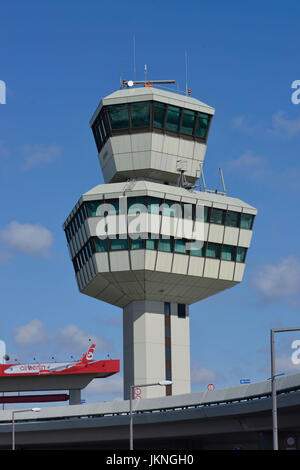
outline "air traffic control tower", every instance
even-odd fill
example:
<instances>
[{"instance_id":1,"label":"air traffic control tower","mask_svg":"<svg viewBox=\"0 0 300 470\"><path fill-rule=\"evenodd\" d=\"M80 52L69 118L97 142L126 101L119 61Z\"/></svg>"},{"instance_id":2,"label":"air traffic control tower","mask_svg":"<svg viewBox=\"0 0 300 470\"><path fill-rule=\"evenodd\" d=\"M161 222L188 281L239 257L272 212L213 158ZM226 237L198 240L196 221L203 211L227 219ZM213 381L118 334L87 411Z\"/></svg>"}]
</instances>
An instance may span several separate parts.
<instances>
[{"instance_id":1,"label":"air traffic control tower","mask_svg":"<svg viewBox=\"0 0 300 470\"><path fill-rule=\"evenodd\" d=\"M189 305L232 287L242 281L247 253L251 240L256 209L241 200L227 196L224 187L222 192L210 191L206 188L203 171L209 131L214 113L213 108L190 96L159 89L154 82L141 84L125 82L119 90L102 99L90 122L98 152L98 157L105 182L83 194L64 223L64 228L79 290L85 294L123 309L123 346L124 398L129 399L129 386L171 380L173 385L142 388L142 397L190 393L190 332ZM199 316L203 307L199 306Z\"/></svg>"}]
</instances>

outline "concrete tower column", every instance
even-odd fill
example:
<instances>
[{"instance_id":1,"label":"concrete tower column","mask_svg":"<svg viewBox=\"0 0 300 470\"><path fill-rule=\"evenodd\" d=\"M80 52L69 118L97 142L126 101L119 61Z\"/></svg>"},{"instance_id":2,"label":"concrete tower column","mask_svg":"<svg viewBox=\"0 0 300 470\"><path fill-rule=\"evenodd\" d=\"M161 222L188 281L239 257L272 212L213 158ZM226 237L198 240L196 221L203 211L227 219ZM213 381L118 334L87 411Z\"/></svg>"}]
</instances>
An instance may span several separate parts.
<instances>
[{"instance_id":1,"label":"concrete tower column","mask_svg":"<svg viewBox=\"0 0 300 470\"><path fill-rule=\"evenodd\" d=\"M164 387L147 387L142 389L141 394L143 398L157 397L174 394L190 393L190 340L188 306L181 304L153 301L133 301L123 309L123 347L124 369L124 398L129 400L129 393L130 385L136 385L157 382L161 380L172 380L172 386Z\"/></svg>"}]
</instances>

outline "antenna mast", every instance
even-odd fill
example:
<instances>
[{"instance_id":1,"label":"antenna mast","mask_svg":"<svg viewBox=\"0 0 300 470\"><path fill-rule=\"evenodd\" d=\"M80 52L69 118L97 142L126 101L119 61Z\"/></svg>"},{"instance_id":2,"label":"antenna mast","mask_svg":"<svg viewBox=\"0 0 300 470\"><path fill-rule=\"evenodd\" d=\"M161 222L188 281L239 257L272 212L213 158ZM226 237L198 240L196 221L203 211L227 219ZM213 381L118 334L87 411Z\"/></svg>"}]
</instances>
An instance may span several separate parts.
<instances>
[{"instance_id":1,"label":"antenna mast","mask_svg":"<svg viewBox=\"0 0 300 470\"><path fill-rule=\"evenodd\" d=\"M136 79L136 47L135 36L134 34L133 41L133 46L134 62L134 82Z\"/></svg>"},{"instance_id":2,"label":"antenna mast","mask_svg":"<svg viewBox=\"0 0 300 470\"><path fill-rule=\"evenodd\" d=\"M186 75L185 73L186 77L186 97L188 94L188 79L187 64L187 53L185 50L185 67Z\"/></svg>"}]
</instances>

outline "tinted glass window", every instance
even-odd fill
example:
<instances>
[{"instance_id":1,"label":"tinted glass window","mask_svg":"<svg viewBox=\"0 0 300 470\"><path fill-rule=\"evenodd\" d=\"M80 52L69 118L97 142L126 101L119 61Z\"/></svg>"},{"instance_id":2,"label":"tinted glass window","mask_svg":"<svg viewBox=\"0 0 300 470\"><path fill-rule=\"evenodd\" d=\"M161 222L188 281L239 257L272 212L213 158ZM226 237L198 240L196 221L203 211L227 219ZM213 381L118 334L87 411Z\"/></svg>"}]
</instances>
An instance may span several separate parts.
<instances>
[{"instance_id":1,"label":"tinted glass window","mask_svg":"<svg viewBox=\"0 0 300 470\"><path fill-rule=\"evenodd\" d=\"M181 129L181 133L189 135L193 135L195 119L195 112L187 110L184 110L183 113Z\"/></svg>"},{"instance_id":2,"label":"tinted glass window","mask_svg":"<svg viewBox=\"0 0 300 470\"><path fill-rule=\"evenodd\" d=\"M206 136L208 125L208 118L207 116L200 113L198 115L196 130L196 136L204 139Z\"/></svg>"},{"instance_id":3,"label":"tinted glass window","mask_svg":"<svg viewBox=\"0 0 300 470\"><path fill-rule=\"evenodd\" d=\"M111 250L127 250L128 248L128 239L111 239L110 242Z\"/></svg>"},{"instance_id":4,"label":"tinted glass window","mask_svg":"<svg viewBox=\"0 0 300 470\"><path fill-rule=\"evenodd\" d=\"M131 249L134 250L139 249L143 249L144 245L143 243L143 239L139 238L137 239L131 239Z\"/></svg>"},{"instance_id":5,"label":"tinted glass window","mask_svg":"<svg viewBox=\"0 0 300 470\"><path fill-rule=\"evenodd\" d=\"M238 212L232 211L228 211L226 212L225 225L227 226L234 227L238 227L239 223L239 218L240 214Z\"/></svg>"},{"instance_id":6,"label":"tinted glass window","mask_svg":"<svg viewBox=\"0 0 300 470\"><path fill-rule=\"evenodd\" d=\"M154 214L159 214L160 210L160 206L162 202L162 200L157 198L149 197L148 200L148 212Z\"/></svg>"},{"instance_id":7,"label":"tinted glass window","mask_svg":"<svg viewBox=\"0 0 300 470\"><path fill-rule=\"evenodd\" d=\"M161 129L164 127L164 123L166 106L165 104L157 102L154 102L153 113L153 126Z\"/></svg>"},{"instance_id":8,"label":"tinted glass window","mask_svg":"<svg viewBox=\"0 0 300 470\"><path fill-rule=\"evenodd\" d=\"M237 247L237 251L236 260L238 262L244 263L245 262L246 252L246 248L242 247Z\"/></svg>"},{"instance_id":9,"label":"tinted glass window","mask_svg":"<svg viewBox=\"0 0 300 470\"><path fill-rule=\"evenodd\" d=\"M160 251L171 252L172 250L172 248L171 239L160 239L158 242L158 250Z\"/></svg>"},{"instance_id":10,"label":"tinted glass window","mask_svg":"<svg viewBox=\"0 0 300 470\"><path fill-rule=\"evenodd\" d=\"M225 245L222 247L221 258L222 260L233 261L235 260L235 247L233 246Z\"/></svg>"},{"instance_id":11,"label":"tinted glass window","mask_svg":"<svg viewBox=\"0 0 300 470\"><path fill-rule=\"evenodd\" d=\"M211 208L210 218L210 222L213 223L218 224L222 224L223 222L223 209Z\"/></svg>"},{"instance_id":12,"label":"tinted glass window","mask_svg":"<svg viewBox=\"0 0 300 470\"><path fill-rule=\"evenodd\" d=\"M174 251L178 253L186 253L186 244L185 240L177 239L175 239L174 244Z\"/></svg>"},{"instance_id":13,"label":"tinted glass window","mask_svg":"<svg viewBox=\"0 0 300 470\"><path fill-rule=\"evenodd\" d=\"M107 133L104 122L101 118L100 123L100 124L102 131L103 138L105 139L107 135Z\"/></svg>"},{"instance_id":14,"label":"tinted glass window","mask_svg":"<svg viewBox=\"0 0 300 470\"><path fill-rule=\"evenodd\" d=\"M219 258L220 251L220 247L218 244L214 243L207 243L206 254L207 257L214 258Z\"/></svg>"},{"instance_id":15,"label":"tinted glass window","mask_svg":"<svg viewBox=\"0 0 300 470\"><path fill-rule=\"evenodd\" d=\"M100 208L103 203L103 201L89 201L87 204L88 214L90 217L98 215L104 215L99 212L101 212Z\"/></svg>"},{"instance_id":16,"label":"tinted glass window","mask_svg":"<svg viewBox=\"0 0 300 470\"><path fill-rule=\"evenodd\" d=\"M101 239L97 237L94 238L95 248L96 252L107 252L108 250L108 239Z\"/></svg>"},{"instance_id":17,"label":"tinted glass window","mask_svg":"<svg viewBox=\"0 0 300 470\"><path fill-rule=\"evenodd\" d=\"M182 214L181 204L178 202L169 200L165 200L163 204L162 205L162 214L165 215L172 217L179 216L183 215Z\"/></svg>"},{"instance_id":18,"label":"tinted glass window","mask_svg":"<svg viewBox=\"0 0 300 470\"><path fill-rule=\"evenodd\" d=\"M199 241L198 242L194 241L195 242L191 242L190 247L190 255L195 256L203 257L204 256L205 246L203 242Z\"/></svg>"},{"instance_id":19,"label":"tinted glass window","mask_svg":"<svg viewBox=\"0 0 300 470\"><path fill-rule=\"evenodd\" d=\"M149 102L139 102L135 103L131 103L131 109L130 107L131 117L131 123L132 127L144 127L149 126L150 118L150 106Z\"/></svg>"},{"instance_id":20,"label":"tinted glass window","mask_svg":"<svg viewBox=\"0 0 300 470\"><path fill-rule=\"evenodd\" d=\"M141 196L142 197L131 197L127 199L127 203L128 213L132 213L136 214L141 213L146 211L146 204L145 197Z\"/></svg>"},{"instance_id":21,"label":"tinted glass window","mask_svg":"<svg viewBox=\"0 0 300 470\"><path fill-rule=\"evenodd\" d=\"M109 106L108 109L110 120L110 122L112 130L125 129L129 127L128 105L126 104L122 105L119 105Z\"/></svg>"},{"instance_id":22,"label":"tinted glass window","mask_svg":"<svg viewBox=\"0 0 300 470\"><path fill-rule=\"evenodd\" d=\"M169 105L168 108L167 115L166 130L175 131L176 133L179 129L180 115L180 108L172 106Z\"/></svg>"},{"instance_id":23,"label":"tinted glass window","mask_svg":"<svg viewBox=\"0 0 300 470\"><path fill-rule=\"evenodd\" d=\"M150 236L147 240L146 238L146 249L155 250L156 248L156 239L151 239Z\"/></svg>"},{"instance_id":24,"label":"tinted glass window","mask_svg":"<svg viewBox=\"0 0 300 470\"><path fill-rule=\"evenodd\" d=\"M252 229L252 227L254 216L250 214L241 213L241 220L240 227L246 229Z\"/></svg>"},{"instance_id":25,"label":"tinted glass window","mask_svg":"<svg viewBox=\"0 0 300 470\"><path fill-rule=\"evenodd\" d=\"M119 213L119 200L117 199L106 200L104 207L105 214L110 215L120 214Z\"/></svg>"},{"instance_id":26,"label":"tinted glass window","mask_svg":"<svg viewBox=\"0 0 300 470\"><path fill-rule=\"evenodd\" d=\"M197 204L195 207L195 219L196 221L207 222L208 220L208 212L209 208L200 204Z\"/></svg>"}]
</instances>

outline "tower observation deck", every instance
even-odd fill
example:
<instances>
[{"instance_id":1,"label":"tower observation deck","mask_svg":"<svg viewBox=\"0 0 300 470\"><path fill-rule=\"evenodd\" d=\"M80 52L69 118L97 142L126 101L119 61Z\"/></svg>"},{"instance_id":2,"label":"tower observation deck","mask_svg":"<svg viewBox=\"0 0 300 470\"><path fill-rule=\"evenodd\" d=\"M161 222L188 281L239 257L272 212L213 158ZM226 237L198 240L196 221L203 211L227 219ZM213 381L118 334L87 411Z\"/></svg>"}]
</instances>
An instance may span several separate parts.
<instances>
[{"instance_id":1,"label":"tower observation deck","mask_svg":"<svg viewBox=\"0 0 300 470\"><path fill-rule=\"evenodd\" d=\"M142 397L156 397L168 394L190 393L190 338L189 305L232 287L242 281L247 253L251 241L253 224L257 209L239 199L230 197L225 194L199 189L196 184L201 175L206 153L208 135L214 112L213 108L194 98L150 86L121 89L102 99L90 122L105 183L98 185L82 195L64 223L64 228L79 290L83 293L123 309L124 398L129 399L130 385L153 383L162 380L171 380L173 384L166 387L147 387L142 390Z\"/></svg>"}]
</instances>

